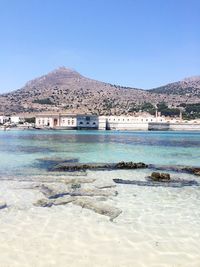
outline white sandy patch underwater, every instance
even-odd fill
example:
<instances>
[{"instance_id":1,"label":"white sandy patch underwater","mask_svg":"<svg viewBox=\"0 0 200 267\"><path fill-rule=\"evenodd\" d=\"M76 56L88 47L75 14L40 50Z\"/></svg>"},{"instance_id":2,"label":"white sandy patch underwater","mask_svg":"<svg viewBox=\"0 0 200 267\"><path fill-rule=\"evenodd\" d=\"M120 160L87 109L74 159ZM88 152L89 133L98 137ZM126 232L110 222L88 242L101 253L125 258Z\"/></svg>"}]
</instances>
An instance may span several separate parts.
<instances>
[{"instance_id":1,"label":"white sandy patch underwater","mask_svg":"<svg viewBox=\"0 0 200 267\"><path fill-rule=\"evenodd\" d=\"M33 203L44 196L38 189L31 186L37 184L39 180L35 182L5 181L1 180L0 197L7 203L8 207L0 211L0 267L18 267L84 266L133 267L147 266L152 267L200 267L200 188L195 186L179 188L151 187L118 184L113 190L118 191L118 195L102 201L122 210L121 214L112 222L106 216L95 213L93 211L70 204L47 208L43 207L35 207ZM86 178L97 178L93 186L108 185L113 184L112 178L143 180L150 170L134 170L130 171L88 171ZM171 177L194 179L192 175L173 173Z\"/></svg>"}]
</instances>

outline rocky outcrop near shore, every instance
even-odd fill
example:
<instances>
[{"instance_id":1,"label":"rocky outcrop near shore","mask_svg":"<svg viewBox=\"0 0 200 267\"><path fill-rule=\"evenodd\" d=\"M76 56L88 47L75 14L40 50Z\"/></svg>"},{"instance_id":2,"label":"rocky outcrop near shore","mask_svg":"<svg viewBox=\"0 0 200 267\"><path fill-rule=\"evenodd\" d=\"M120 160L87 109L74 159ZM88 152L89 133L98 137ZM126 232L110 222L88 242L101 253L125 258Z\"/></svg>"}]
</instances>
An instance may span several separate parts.
<instances>
[{"instance_id":1,"label":"rocky outcrop near shore","mask_svg":"<svg viewBox=\"0 0 200 267\"><path fill-rule=\"evenodd\" d=\"M179 165L163 165L149 164L148 167L149 169L160 170L168 171L179 172L183 172L193 174L199 176L200 176L200 167L191 166Z\"/></svg>"},{"instance_id":2,"label":"rocky outcrop near shore","mask_svg":"<svg viewBox=\"0 0 200 267\"><path fill-rule=\"evenodd\" d=\"M52 170L53 171L76 171L95 170L108 170L127 169L131 169L148 168L148 165L144 163L140 162L139 163L131 162L127 162L121 161L123 162L113 163L62 163L55 166Z\"/></svg>"},{"instance_id":3,"label":"rocky outcrop near shore","mask_svg":"<svg viewBox=\"0 0 200 267\"><path fill-rule=\"evenodd\" d=\"M170 187L179 188L187 186L200 186L200 182L199 184L196 180L189 180L177 178L171 178L169 173L164 173L154 172L149 176L145 177L147 181L135 180L116 179L113 179L114 182L118 184L127 184L131 185L142 186L161 187Z\"/></svg>"}]
</instances>

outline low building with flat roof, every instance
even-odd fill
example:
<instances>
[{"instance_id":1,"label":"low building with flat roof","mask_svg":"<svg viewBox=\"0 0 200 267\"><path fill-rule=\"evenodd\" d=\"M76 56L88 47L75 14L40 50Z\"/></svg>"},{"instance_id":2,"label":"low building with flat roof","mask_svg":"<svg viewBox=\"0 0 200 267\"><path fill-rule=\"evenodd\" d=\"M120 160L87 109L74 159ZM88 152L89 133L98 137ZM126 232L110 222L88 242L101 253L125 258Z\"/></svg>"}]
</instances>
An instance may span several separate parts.
<instances>
[{"instance_id":1,"label":"low building with flat roof","mask_svg":"<svg viewBox=\"0 0 200 267\"><path fill-rule=\"evenodd\" d=\"M77 125L77 120L76 115L72 114L37 114L36 116L35 127L38 128L47 128L64 129L76 129Z\"/></svg>"}]
</instances>

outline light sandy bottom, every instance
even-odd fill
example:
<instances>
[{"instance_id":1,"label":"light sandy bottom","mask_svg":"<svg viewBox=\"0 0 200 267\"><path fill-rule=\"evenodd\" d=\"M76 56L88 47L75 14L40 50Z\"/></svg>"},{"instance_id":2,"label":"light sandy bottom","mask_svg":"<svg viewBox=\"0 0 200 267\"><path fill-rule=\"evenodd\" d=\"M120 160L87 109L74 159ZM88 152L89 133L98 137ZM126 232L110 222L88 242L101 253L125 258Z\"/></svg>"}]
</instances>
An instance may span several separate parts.
<instances>
[{"instance_id":1,"label":"light sandy bottom","mask_svg":"<svg viewBox=\"0 0 200 267\"><path fill-rule=\"evenodd\" d=\"M155 267L200 267L200 189L196 187L187 187L182 189L141 187L129 185L117 185L118 196L111 198L105 202L123 210L122 214L112 222L106 217L71 204L63 206L56 206L49 208L36 207L31 204L44 196L37 190L25 188L31 183L11 181L1 181L0 192L0 198L7 202L8 208L0 210L0 267L20 267L83 266L87 267L94 266L116 266L138 267L142 266ZM110 184L113 178L126 178L143 179L145 172L136 172L119 171L115 172L89 172L88 177L97 177L96 185Z\"/></svg>"}]
</instances>

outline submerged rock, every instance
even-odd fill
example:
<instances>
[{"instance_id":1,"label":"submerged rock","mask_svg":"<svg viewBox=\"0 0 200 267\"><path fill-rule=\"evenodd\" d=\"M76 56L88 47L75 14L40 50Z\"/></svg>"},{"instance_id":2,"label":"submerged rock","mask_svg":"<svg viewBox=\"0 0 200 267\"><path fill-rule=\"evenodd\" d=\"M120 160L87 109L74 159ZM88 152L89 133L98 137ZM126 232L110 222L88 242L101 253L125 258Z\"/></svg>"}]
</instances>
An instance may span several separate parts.
<instances>
[{"instance_id":1,"label":"submerged rock","mask_svg":"<svg viewBox=\"0 0 200 267\"><path fill-rule=\"evenodd\" d=\"M63 182L66 184L77 184L92 183L96 181L96 179L90 178L66 178L68 179L64 179Z\"/></svg>"},{"instance_id":2,"label":"submerged rock","mask_svg":"<svg viewBox=\"0 0 200 267\"><path fill-rule=\"evenodd\" d=\"M3 209L7 207L7 203L3 201L0 200L0 209Z\"/></svg>"},{"instance_id":3,"label":"submerged rock","mask_svg":"<svg viewBox=\"0 0 200 267\"><path fill-rule=\"evenodd\" d=\"M170 174L166 173L152 172L151 176L148 176L147 179L153 181L159 181L161 182L170 181Z\"/></svg>"},{"instance_id":4,"label":"submerged rock","mask_svg":"<svg viewBox=\"0 0 200 267\"><path fill-rule=\"evenodd\" d=\"M189 166L179 165L159 165L149 164L149 169L161 170L168 171L180 172L184 172L196 175L199 175L200 177L200 168L198 167Z\"/></svg>"},{"instance_id":5,"label":"submerged rock","mask_svg":"<svg viewBox=\"0 0 200 267\"><path fill-rule=\"evenodd\" d=\"M34 206L41 207L51 207L53 205L53 201L52 201L48 199L40 199L34 203Z\"/></svg>"},{"instance_id":6,"label":"submerged rock","mask_svg":"<svg viewBox=\"0 0 200 267\"><path fill-rule=\"evenodd\" d=\"M197 181L193 180L176 179L172 180L173 179L166 181L161 181L163 182L157 181L153 181L151 180L147 181L131 180L117 179L113 179L114 182L118 184L127 184L139 186L143 186L160 187L170 187L179 188L187 186L200 186L200 185Z\"/></svg>"},{"instance_id":7,"label":"submerged rock","mask_svg":"<svg viewBox=\"0 0 200 267\"><path fill-rule=\"evenodd\" d=\"M65 205L74 201L76 199L73 197L63 196L65 197L55 199L53 203L53 205L57 206L58 205Z\"/></svg>"},{"instance_id":8,"label":"submerged rock","mask_svg":"<svg viewBox=\"0 0 200 267\"><path fill-rule=\"evenodd\" d=\"M75 200L73 197L60 197L62 198L54 199L41 199L34 203L35 206L40 207L50 207L54 205L56 206L59 205L64 205L70 203Z\"/></svg>"},{"instance_id":9,"label":"submerged rock","mask_svg":"<svg viewBox=\"0 0 200 267\"><path fill-rule=\"evenodd\" d=\"M89 209L99 214L104 215L109 217L111 221L112 221L122 213L122 210L118 209L120 208L113 207L107 204L100 202L95 202L88 198L77 198L76 200L72 202L72 204L80 206L83 208Z\"/></svg>"},{"instance_id":10,"label":"submerged rock","mask_svg":"<svg viewBox=\"0 0 200 267\"><path fill-rule=\"evenodd\" d=\"M118 194L118 192L116 191L105 190L97 189L79 189L81 190L76 190L70 193L71 196L88 196L92 197L97 196L108 197L117 196Z\"/></svg>"},{"instance_id":11,"label":"submerged rock","mask_svg":"<svg viewBox=\"0 0 200 267\"><path fill-rule=\"evenodd\" d=\"M111 221L112 221L122 213L122 212L119 208L113 207L109 205L87 197L65 197L67 196L52 200L48 199L41 199L34 203L35 206L40 207L49 207L61 205L65 205L69 203L79 206L83 208L89 209L99 214L104 215L109 217Z\"/></svg>"},{"instance_id":12,"label":"submerged rock","mask_svg":"<svg viewBox=\"0 0 200 267\"><path fill-rule=\"evenodd\" d=\"M71 183L71 188L77 190L75 189L80 189L81 188L81 184L77 183L73 183L72 185Z\"/></svg>"},{"instance_id":13,"label":"submerged rock","mask_svg":"<svg viewBox=\"0 0 200 267\"><path fill-rule=\"evenodd\" d=\"M40 190L47 198L52 199L62 197L66 195L73 196L104 196L106 197L115 196L119 193L116 191L107 190L93 189L81 189L83 188L69 189L64 187L58 186L41 185Z\"/></svg>"}]
</instances>

